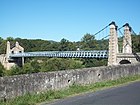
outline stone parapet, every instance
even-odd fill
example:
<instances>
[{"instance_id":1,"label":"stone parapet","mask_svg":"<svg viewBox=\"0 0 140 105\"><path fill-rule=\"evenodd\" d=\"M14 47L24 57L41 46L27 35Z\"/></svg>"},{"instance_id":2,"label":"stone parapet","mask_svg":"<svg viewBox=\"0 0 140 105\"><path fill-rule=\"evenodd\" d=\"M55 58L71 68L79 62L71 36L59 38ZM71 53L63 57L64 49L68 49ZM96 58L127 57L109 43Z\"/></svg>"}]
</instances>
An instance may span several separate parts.
<instances>
[{"instance_id":1,"label":"stone parapet","mask_svg":"<svg viewBox=\"0 0 140 105\"><path fill-rule=\"evenodd\" d=\"M66 88L74 84L80 84L84 85L99 82L109 80L114 80L119 78L122 77L133 75L140 74L140 63L136 63L138 64L124 65L110 66L102 67L98 67L88 68L73 70L58 71L52 72L43 72L31 74L27 74L15 76L5 77L0 77L0 99L6 98L6 99L10 98L14 98L14 97L23 95L27 93L37 93L49 90L58 90Z\"/></svg>"}]
</instances>

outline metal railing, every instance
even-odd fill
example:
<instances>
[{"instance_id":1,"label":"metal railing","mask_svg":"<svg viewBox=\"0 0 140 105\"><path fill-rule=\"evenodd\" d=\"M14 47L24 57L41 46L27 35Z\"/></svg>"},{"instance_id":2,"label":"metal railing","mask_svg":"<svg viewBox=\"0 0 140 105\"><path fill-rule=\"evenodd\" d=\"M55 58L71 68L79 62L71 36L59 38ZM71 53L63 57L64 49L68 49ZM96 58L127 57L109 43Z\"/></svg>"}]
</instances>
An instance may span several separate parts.
<instances>
[{"instance_id":1,"label":"metal railing","mask_svg":"<svg viewBox=\"0 0 140 105\"><path fill-rule=\"evenodd\" d=\"M106 50L94 50L92 51L50 51L36 52L28 52L18 53L12 54L11 52L10 57L11 58L26 57L52 57L67 58L108 58L108 51Z\"/></svg>"}]
</instances>

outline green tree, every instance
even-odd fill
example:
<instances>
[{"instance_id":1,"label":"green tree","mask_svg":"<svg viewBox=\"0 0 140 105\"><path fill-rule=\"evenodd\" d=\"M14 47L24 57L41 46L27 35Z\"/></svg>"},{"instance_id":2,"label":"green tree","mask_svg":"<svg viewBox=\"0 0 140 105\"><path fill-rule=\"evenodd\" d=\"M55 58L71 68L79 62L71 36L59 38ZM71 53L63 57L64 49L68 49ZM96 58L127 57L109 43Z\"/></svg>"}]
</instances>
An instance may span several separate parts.
<instances>
[{"instance_id":1,"label":"green tree","mask_svg":"<svg viewBox=\"0 0 140 105\"><path fill-rule=\"evenodd\" d=\"M1 40L0 45L0 54L5 54L6 52L6 40Z\"/></svg>"},{"instance_id":2,"label":"green tree","mask_svg":"<svg viewBox=\"0 0 140 105\"><path fill-rule=\"evenodd\" d=\"M7 39L5 40L10 41L14 41L14 38L12 37L7 37Z\"/></svg>"},{"instance_id":3,"label":"green tree","mask_svg":"<svg viewBox=\"0 0 140 105\"><path fill-rule=\"evenodd\" d=\"M0 76L1 78L4 74L5 69L4 68L2 64L0 62Z\"/></svg>"},{"instance_id":4,"label":"green tree","mask_svg":"<svg viewBox=\"0 0 140 105\"><path fill-rule=\"evenodd\" d=\"M63 38L60 42L59 49L61 51L65 51L69 50L68 43L69 45L69 41Z\"/></svg>"},{"instance_id":5,"label":"green tree","mask_svg":"<svg viewBox=\"0 0 140 105\"><path fill-rule=\"evenodd\" d=\"M0 39L0 45L3 41L3 38L1 36Z\"/></svg>"},{"instance_id":6,"label":"green tree","mask_svg":"<svg viewBox=\"0 0 140 105\"><path fill-rule=\"evenodd\" d=\"M82 49L85 50L92 50L96 48L97 46L97 41L95 39L94 35L92 35L88 33L87 34L86 33L82 39L81 38Z\"/></svg>"},{"instance_id":7,"label":"green tree","mask_svg":"<svg viewBox=\"0 0 140 105\"><path fill-rule=\"evenodd\" d=\"M83 64L81 61L73 59L58 58L51 58L45 62L43 62L41 67L41 71L53 71L62 70L75 69L82 68L85 66L81 64Z\"/></svg>"},{"instance_id":8,"label":"green tree","mask_svg":"<svg viewBox=\"0 0 140 105\"><path fill-rule=\"evenodd\" d=\"M39 63L35 60L36 61L33 61L26 63L25 64L22 69L22 70L24 74L28 73L28 74L32 73L36 73L40 71L41 68Z\"/></svg>"},{"instance_id":9,"label":"green tree","mask_svg":"<svg viewBox=\"0 0 140 105\"><path fill-rule=\"evenodd\" d=\"M22 69L20 67L16 66L12 67L10 70L6 70L5 72L5 75L9 76L14 75L24 74L22 73Z\"/></svg>"},{"instance_id":10,"label":"green tree","mask_svg":"<svg viewBox=\"0 0 140 105\"><path fill-rule=\"evenodd\" d=\"M52 71L61 70L65 70L67 66L67 65L64 59L60 58L50 58L50 59L42 64L42 70L40 71Z\"/></svg>"},{"instance_id":11,"label":"green tree","mask_svg":"<svg viewBox=\"0 0 140 105\"><path fill-rule=\"evenodd\" d=\"M31 62L31 67L33 68L33 72L36 73L40 71L41 67L37 60L35 60Z\"/></svg>"},{"instance_id":12,"label":"green tree","mask_svg":"<svg viewBox=\"0 0 140 105\"><path fill-rule=\"evenodd\" d=\"M107 66L107 59L82 59L83 63L85 66L86 67L94 67L103 66Z\"/></svg>"},{"instance_id":13,"label":"green tree","mask_svg":"<svg viewBox=\"0 0 140 105\"><path fill-rule=\"evenodd\" d=\"M109 40L105 39L107 40L101 39L103 40L97 40L97 44L95 49L98 50L108 50L109 46Z\"/></svg>"},{"instance_id":14,"label":"green tree","mask_svg":"<svg viewBox=\"0 0 140 105\"><path fill-rule=\"evenodd\" d=\"M84 66L82 61L73 59L69 59L69 67L67 68L71 69L75 69L84 68L86 66Z\"/></svg>"},{"instance_id":15,"label":"green tree","mask_svg":"<svg viewBox=\"0 0 140 105\"><path fill-rule=\"evenodd\" d=\"M132 46L133 52L140 52L140 35L132 35Z\"/></svg>"},{"instance_id":16,"label":"green tree","mask_svg":"<svg viewBox=\"0 0 140 105\"><path fill-rule=\"evenodd\" d=\"M59 42L51 41L45 41L41 44L40 45L42 46L40 46L43 51L58 51L59 49Z\"/></svg>"}]
</instances>

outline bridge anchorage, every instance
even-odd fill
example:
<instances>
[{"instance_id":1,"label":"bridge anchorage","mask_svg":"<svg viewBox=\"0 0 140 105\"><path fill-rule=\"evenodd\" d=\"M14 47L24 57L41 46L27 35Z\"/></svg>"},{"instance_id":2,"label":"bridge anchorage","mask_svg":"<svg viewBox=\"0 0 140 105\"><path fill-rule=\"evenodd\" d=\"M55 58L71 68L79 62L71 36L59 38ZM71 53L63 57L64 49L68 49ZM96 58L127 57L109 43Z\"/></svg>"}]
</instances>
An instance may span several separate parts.
<instances>
[{"instance_id":1,"label":"bridge anchorage","mask_svg":"<svg viewBox=\"0 0 140 105\"><path fill-rule=\"evenodd\" d=\"M35 52L24 52L24 48L20 46L18 42L17 41L15 45L12 49L10 46L10 42L8 40L7 45L7 47L6 54L4 54L0 55L0 61L4 66L6 69L10 69L13 66L17 65L21 66L24 65L24 58L29 57L51 57L68 58L100 58L104 59L108 58L108 66L123 64L130 63L135 63L140 62L140 53L135 53L137 52L132 51L132 47L131 34L132 29L129 25L128 23L127 23L120 28L114 23L116 22L111 22L111 23L106 26L106 27L102 29L94 35L96 36L97 35L101 32L108 27L110 27L109 40L109 50L102 50L84 51L45 51L39 52L41 51ZM123 48L122 52L119 52L118 47L118 33L116 32L120 31L121 28L124 28L124 30L123 44L122 48Z\"/></svg>"}]
</instances>

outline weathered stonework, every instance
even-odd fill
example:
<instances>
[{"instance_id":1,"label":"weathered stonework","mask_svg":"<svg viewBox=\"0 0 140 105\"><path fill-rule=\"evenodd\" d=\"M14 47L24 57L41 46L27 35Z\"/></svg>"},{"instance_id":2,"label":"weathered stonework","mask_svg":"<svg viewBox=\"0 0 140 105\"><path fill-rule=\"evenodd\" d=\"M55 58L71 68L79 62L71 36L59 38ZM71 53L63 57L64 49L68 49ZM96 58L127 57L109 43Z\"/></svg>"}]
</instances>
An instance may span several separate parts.
<instances>
[{"instance_id":1,"label":"weathered stonework","mask_svg":"<svg viewBox=\"0 0 140 105\"><path fill-rule=\"evenodd\" d=\"M118 53L117 56L117 63L120 64L122 64L120 62L124 60L130 62L132 64L138 63L138 60L136 56L132 53ZM137 53L138 56L140 56L140 53Z\"/></svg>"},{"instance_id":2,"label":"weathered stonework","mask_svg":"<svg viewBox=\"0 0 140 105\"><path fill-rule=\"evenodd\" d=\"M38 73L21 75L15 76L5 77L1 77L0 80L0 99L7 98L12 98L14 97L23 95L27 93L36 93L43 92L49 90L57 90L66 88L73 84L82 84L82 85L109 80L113 80L117 79L121 77L138 74L140 74L140 63L136 64L126 65L121 65L104 67L100 67L88 68L73 70L59 71L42 73Z\"/></svg>"},{"instance_id":3,"label":"weathered stonework","mask_svg":"<svg viewBox=\"0 0 140 105\"><path fill-rule=\"evenodd\" d=\"M18 42L16 42L15 46L11 47L10 43L8 40L7 43L6 54L1 54L0 57L0 61L4 67L5 68L8 70L12 67L19 64L19 65L23 65L24 63L24 58L15 59L17 60L15 61L11 61L11 59L9 57L10 54L13 53L20 53L24 52L24 48L20 46Z\"/></svg>"},{"instance_id":4,"label":"weathered stonework","mask_svg":"<svg viewBox=\"0 0 140 105\"><path fill-rule=\"evenodd\" d=\"M118 44L117 31L117 27L115 23L116 22L112 22L112 24L110 26L110 32L109 45L109 51L108 62L108 66L113 65L117 65L117 58L118 48Z\"/></svg>"},{"instance_id":5,"label":"weathered stonework","mask_svg":"<svg viewBox=\"0 0 140 105\"><path fill-rule=\"evenodd\" d=\"M123 52L121 53L119 53L118 49L118 45L117 30L117 25L116 27L115 22L112 22L110 25L110 32L109 45L109 49L108 62L108 66L113 65L117 65L130 63L132 64L137 63L139 62L139 58L140 54L132 52L132 47L131 32L131 28L127 22L124 26L123 25L124 29L123 45Z\"/></svg>"},{"instance_id":6,"label":"weathered stonework","mask_svg":"<svg viewBox=\"0 0 140 105\"><path fill-rule=\"evenodd\" d=\"M123 53L132 53L132 47L131 34L131 28L127 22L124 26L124 32L123 45Z\"/></svg>"}]
</instances>

